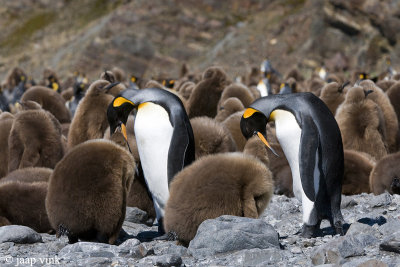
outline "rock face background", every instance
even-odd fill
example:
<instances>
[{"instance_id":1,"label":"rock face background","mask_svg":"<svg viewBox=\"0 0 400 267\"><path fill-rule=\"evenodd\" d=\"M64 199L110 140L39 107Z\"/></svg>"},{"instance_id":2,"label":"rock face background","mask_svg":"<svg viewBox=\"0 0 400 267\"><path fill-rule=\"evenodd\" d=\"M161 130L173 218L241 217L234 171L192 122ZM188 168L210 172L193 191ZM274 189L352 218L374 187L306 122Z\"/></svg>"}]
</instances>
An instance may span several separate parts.
<instances>
[{"instance_id":1,"label":"rock face background","mask_svg":"<svg viewBox=\"0 0 400 267\"><path fill-rule=\"evenodd\" d=\"M260 219L254 219L229 216L224 216L203 222L200 226L196 236L187 248L170 241L157 241L145 242L141 233L145 231L157 231L157 226L149 227L142 223L146 216L136 208L128 208L123 228L129 235L122 240L118 246L98 243L80 242L70 245L65 237L58 239L53 235L45 234L38 234L24 226L0 226L0 266L14 266L22 260L35 259L33 266L43 266L40 259L64 266L175 266L307 266L326 264L349 266L400 266L400 196L385 194L377 196L370 194L362 194L349 197L343 197L342 210L346 223L347 232L345 236L335 236L327 221L323 221L321 227L324 233L323 237L307 239L301 238L297 234L301 227L301 203L296 199L283 196L274 196L269 206Z\"/></svg>"},{"instance_id":2,"label":"rock face background","mask_svg":"<svg viewBox=\"0 0 400 267\"><path fill-rule=\"evenodd\" d=\"M109 0L55 1L45 0L31 1L27 0L17 1L0 0L0 78L4 78L7 71L17 65L37 78L44 67L53 67L62 77L76 70L85 71L91 79L106 68L116 65L135 75L150 78L162 73L171 77L177 77L182 62L188 62L193 71L201 71L213 64L218 64L234 76L248 72L250 67L259 65L263 57L268 57L276 68L284 73L298 66L306 75L323 63L331 70L344 70L357 68L370 72L381 72L385 66L385 57L390 56L395 67L400 58L400 46L398 39L400 24L400 3L395 0L380 1L376 0L299 0L269 1L247 0L218 1L214 0L201 1L189 0Z\"/></svg>"}]
</instances>

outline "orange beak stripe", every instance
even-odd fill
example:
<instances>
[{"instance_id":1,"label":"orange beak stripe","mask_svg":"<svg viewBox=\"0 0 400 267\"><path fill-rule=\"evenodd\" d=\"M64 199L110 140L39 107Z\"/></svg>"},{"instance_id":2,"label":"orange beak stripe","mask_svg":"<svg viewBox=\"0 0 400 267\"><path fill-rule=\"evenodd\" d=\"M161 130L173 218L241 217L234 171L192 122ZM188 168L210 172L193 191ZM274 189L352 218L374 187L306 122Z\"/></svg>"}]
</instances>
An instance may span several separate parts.
<instances>
[{"instance_id":1,"label":"orange beak stripe","mask_svg":"<svg viewBox=\"0 0 400 267\"><path fill-rule=\"evenodd\" d=\"M125 124L122 123L121 126L122 133L126 141L127 141L127 133Z\"/></svg>"},{"instance_id":2,"label":"orange beak stripe","mask_svg":"<svg viewBox=\"0 0 400 267\"><path fill-rule=\"evenodd\" d=\"M258 137L259 137L264 144L277 156L279 157L279 156L275 151L270 145L263 135L259 132L257 132Z\"/></svg>"}]
</instances>

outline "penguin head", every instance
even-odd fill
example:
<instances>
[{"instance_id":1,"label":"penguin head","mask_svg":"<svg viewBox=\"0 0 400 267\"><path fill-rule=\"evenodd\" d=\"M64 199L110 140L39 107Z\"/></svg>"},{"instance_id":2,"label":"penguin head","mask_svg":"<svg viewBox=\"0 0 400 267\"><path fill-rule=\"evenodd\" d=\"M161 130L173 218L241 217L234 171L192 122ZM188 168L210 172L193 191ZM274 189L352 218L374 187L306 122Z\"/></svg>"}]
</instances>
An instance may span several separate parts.
<instances>
[{"instance_id":1,"label":"penguin head","mask_svg":"<svg viewBox=\"0 0 400 267\"><path fill-rule=\"evenodd\" d=\"M270 145L267 140L266 135L266 126L268 122L268 118L261 112L251 107L246 109L242 117L240 122L240 126L243 136L248 139L255 135L259 137L264 144L277 156L279 156Z\"/></svg>"},{"instance_id":2,"label":"penguin head","mask_svg":"<svg viewBox=\"0 0 400 267\"><path fill-rule=\"evenodd\" d=\"M174 79L165 79L162 81L162 85L170 89L172 89L174 87L175 81Z\"/></svg>"}]
</instances>

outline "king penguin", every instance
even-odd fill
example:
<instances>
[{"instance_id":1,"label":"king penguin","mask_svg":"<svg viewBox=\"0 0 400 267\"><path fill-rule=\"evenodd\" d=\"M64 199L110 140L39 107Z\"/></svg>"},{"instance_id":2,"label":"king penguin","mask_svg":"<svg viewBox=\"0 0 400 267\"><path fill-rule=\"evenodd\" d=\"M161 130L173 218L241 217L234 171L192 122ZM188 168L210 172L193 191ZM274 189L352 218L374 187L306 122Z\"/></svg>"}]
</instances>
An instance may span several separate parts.
<instances>
[{"instance_id":1,"label":"king penguin","mask_svg":"<svg viewBox=\"0 0 400 267\"><path fill-rule=\"evenodd\" d=\"M293 178L293 190L296 197L302 201L303 211L303 219L302 236L309 237L318 235L321 219L328 219L338 234L344 235L342 226L344 222L340 208L344 163L343 148L340 130L331 112L322 101L311 93L296 93L292 94L274 95L261 98L252 103L249 108L245 110L240 123L242 133L247 139L256 134L266 145L270 147L265 137L266 133L266 124L270 121L275 121L276 135L290 166Z\"/></svg>"},{"instance_id":2,"label":"king penguin","mask_svg":"<svg viewBox=\"0 0 400 267\"><path fill-rule=\"evenodd\" d=\"M186 166L193 162L195 158L195 146L192 128L184 107L179 98L175 95L165 90L156 88L149 88L141 90L126 90L120 93L112 102L108 110L108 119L112 133L119 125L125 132L125 126L128 116L132 109L137 108L137 111L134 123L134 130L140 159L146 183L152 196L158 222L159 233L164 235L163 220L165 206L169 197L169 186L174 176Z\"/></svg>"}]
</instances>

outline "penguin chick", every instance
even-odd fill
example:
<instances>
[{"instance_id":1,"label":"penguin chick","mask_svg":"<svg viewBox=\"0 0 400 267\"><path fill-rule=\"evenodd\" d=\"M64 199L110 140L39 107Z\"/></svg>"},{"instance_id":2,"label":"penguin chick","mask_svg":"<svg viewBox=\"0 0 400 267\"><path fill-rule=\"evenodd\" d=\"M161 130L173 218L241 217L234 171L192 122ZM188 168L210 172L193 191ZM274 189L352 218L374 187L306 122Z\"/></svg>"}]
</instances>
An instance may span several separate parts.
<instances>
[{"instance_id":1,"label":"penguin chick","mask_svg":"<svg viewBox=\"0 0 400 267\"><path fill-rule=\"evenodd\" d=\"M204 73L201 81L197 84L192 93L187 103L188 105L188 113L190 119L197 116L207 116L213 118L216 116L218 102L224 89L229 83L227 76L223 69L219 67L211 67L206 69Z\"/></svg>"},{"instance_id":2,"label":"penguin chick","mask_svg":"<svg viewBox=\"0 0 400 267\"><path fill-rule=\"evenodd\" d=\"M382 91L387 92L389 88L395 84L397 82L394 80L381 80L376 83L376 86L382 89Z\"/></svg>"},{"instance_id":3,"label":"penguin chick","mask_svg":"<svg viewBox=\"0 0 400 267\"><path fill-rule=\"evenodd\" d=\"M248 107L255 99L249 89L243 85L239 83L233 83L225 88L222 93L221 97L218 104L218 111L224 101L231 97L235 97L239 99L242 103L244 107Z\"/></svg>"},{"instance_id":4,"label":"penguin chick","mask_svg":"<svg viewBox=\"0 0 400 267\"><path fill-rule=\"evenodd\" d=\"M253 157L245 155L241 153L226 153L222 154L210 155L203 157L184 169L176 175L170 186L170 197L166 205L164 222L166 232L175 232L179 240L184 244L188 244L194 237L198 227L204 220L211 219L224 215L244 216L254 218L258 218L266 208L273 193L273 187L272 174L264 164Z\"/></svg>"},{"instance_id":5,"label":"penguin chick","mask_svg":"<svg viewBox=\"0 0 400 267\"><path fill-rule=\"evenodd\" d=\"M115 77L115 81L118 82L124 83L126 80L126 74L124 70L118 67L114 66L111 70L111 71L114 75Z\"/></svg>"},{"instance_id":6,"label":"penguin chick","mask_svg":"<svg viewBox=\"0 0 400 267\"><path fill-rule=\"evenodd\" d=\"M7 181L9 182L0 183L0 226L7 225L12 225L10 224L27 226L38 232L50 232L52 228L49 222L45 207L45 201L47 190L47 182L37 182L27 183L16 181Z\"/></svg>"},{"instance_id":7,"label":"penguin chick","mask_svg":"<svg viewBox=\"0 0 400 267\"><path fill-rule=\"evenodd\" d=\"M64 155L64 148L62 138L61 126L57 119L49 112L42 109L37 109L38 104L33 101L25 101L21 103L25 110L18 113L15 117L8 140L9 154L9 159L8 168L9 172L20 168L33 167L43 167L54 168L57 163Z\"/></svg>"},{"instance_id":8,"label":"penguin chick","mask_svg":"<svg viewBox=\"0 0 400 267\"><path fill-rule=\"evenodd\" d=\"M375 160L379 160L387 154L387 149L385 143L385 131L383 115L381 110L377 104L368 97L376 92L367 94L361 87L354 87L349 90L343 103L338 109L335 117L341 131L344 149L350 149L367 153L372 156Z\"/></svg>"},{"instance_id":9,"label":"penguin chick","mask_svg":"<svg viewBox=\"0 0 400 267\"><path fill-rule=\"evenodd\" d=\"M234 113L239 111L243 111L245 108L243 104L238 98L234 97L229 97L223 102L219 108L219 109L215 118L216 121L221 122L222 122L228 117Z\"/></svg>"},{"instance_id":10,"label":"penguin chick","mask_svg":"<svg viewBox=\"0 0 400 267\"><path fill-rule=\"evenodd\" d=\"M347 92L348 91L344 88L348 85L346 84L339 84L337 82L333 82L326 84L321 90L320 99L325 103L332 113L334 116L336 112L336 110L341 103L345 100L345 96Z\"/></svg>"},{"instance_id":11,"label":"penguin chick","mask_svg":"<svg viewBox=\"0 0 400 267\"><path fill-rule=\"evenodd\" d=\"M394 84L386 93L396 113L398 121L399 123L400 117L400 82L398 82ZM398 139L398 143L397 144L399 148L400 144L399 140ZM400 129L400 126L399 127Z\"/></svg>"},{"instance_id":12,"label":"penguin chick","mask_svg":"<svg viewBox=\"0 0 400 267\"><path fill-rule=\"evenodd\" d=\"M62 96L58 93L45 87L39 86L33 86L22 95L21 101L34 101L40 104L44 110L48 111L54 115L60 123L67 123L71 121L69 112L65 105L65 102Z\"/></svg>"},{"instance_id":13,"label":"penguin chick","mask_svg":"<svg viewBox=\"0 0 400 267\"><path fill-rule=\"evenodd\" d=\"M264 163L267 168L269 168L270 163L268 155L267 147L264 144L259 138L254 136L248 140L247 141L243 150L243 154L253 156L260 160L263 164Z\"/></svg>"},{"instance_id":14,"label":"penguin chick","mask_svg":"<svg viewBox=\"0 0 400 267\"><path fill-rule=\"evenodd\" d=\"M306 86L310 89L308 91L313 93L314 94L319 97L321 93L321 91L325 84L325 81L321 79L316 77L308 81L308 86Z\"/></svg>"},{"instance_id":15,"label":"penguin chick","mask_svg":"<svg viewBox=\"0 0 400 267\"><path fill-rule=\"evenodd\" d=\"M304 77L297 68L294 68L290 70L286 76L286 80L291 79L289 78L294 78L295 80L300 82L304 81Z\"/></svg>"},{"instance_id":16,"label":"penguin chick","mask_svg":"<svg viewBox=\"0 0 400 267\"><path fill-rule=\"evenodd\" d=\"M51 225L56 231L58 237L63 234L67 234L70 244L79 240L91 240L95 239L100 242L114 244L120 232L125 215L126 207L126 200L133 178L135 166L132 156L126 150L110 141L96 139L80 144L73 148L57 165L52 174L49 181L48 193L46 199L46 209Z\"/></svg>"},{"instance_id":17,"label":"penguin chick","mask_svg":"<svg viewBox=\"0 0 400 267\"><path fill-rule=\"evenodd\" d=\"M68 149L87 140L104 137L104 133L108 126L107 115L107 109L109 104L113 99L114 97L108 93L111 88L117 84L113 83L110 84L107 80L98 80L91 84L84 98L80 102L78 106L74 117L71 123L67 139L68 143Z\"/></svg>"},{"instance_id":18,"label":"penguin chick","mask_svg":"<svg viewBox=\"0 0 400 267\"><path fill-rule=\"evenodd\" d=\"M342 194L347 195L354 195L364 193L370 193L369 182L369 177L372 170L375 164L368 154L360 152L353 150L344 150L344 175L342 189Z\"/></svg>"},{"instance_id":19,"label":"penguin chick","mask_svg":"<svg viewBox=\"0 0 400 267\"><path fill-rule=\"evenodd\" d=\"M14 116L11 113L7 112L2 112L0 115L0 152L1 150L0 157L0 178L4 176L8 173L9 152L8 141L9 135L11 131L12 125L14 120Z\"/></svg>"},{"instance_id":20,"label":"penguin chick","mask_svg":"<svg viewBox=\"0 0 400 267\"><path fill-rule=\"evenodd\" d=\"M61 92L61 95L66 102L71 100L74 95L74 91L73 87L70 87L66 89Z\"/></svg>"},{"instance_id":21,"label":"penguin chick","mask_svg":"<svg viewBox=\"0 0 400 267\"><path fill-rule=\"evenodd\" d=\"M177 91L187 100L189 99L192 92L195 87L195 83L191 82L192 81L187 81L180 86Z\"/></svg>"},{"instance_id":22,"label":"penguin chick","mask_svg":"<svg viewBox=\"0 0 400 267\"><path fill-rule=\"evenodd\" d=\"M197 159L203 156L211 154L221 153L228 152L232 152L236 151L236 145L228 129L223 126L223 124L216 121L215 120L205 116L201 117L197 117L190 120L192 127L194 136L195 144L195 158Z\"/></svg>"},{"instance_id":23,"label":"penguin chick","mask_svg":"<svg viewBox=\"0 0 400 267\"><path fill-rule=\"evenodd\" d=\"M235 142L238 151L243 151L243 149L246 143L246 138L242 135L240 127L240 121L243 114L243 111L239 111L235 113L234 113L227 118L223 121L223 125L230 131L231 135Z\"/></svg>"},{"instance_id":24,"label":"penguin chick","mask_svg":"<svg viewBox=\"0 0 400 267\"><path fill-rule=\"evenodd\" d=\"M370 99L377 103L381 109L383 113L385 123L386 133L386 141L388 145L389 152L393 152L397 151L397 136L399 127L398 120L396 113L387 95L378 87L370 80L365 80L360 82L360 86L367 92L371 90L375 93L370 94Z\"/></svg>"},{"instance_id":25,"label":"penguin chick","mask_svg":"<svg viewBox=\"0 0 400 267\"><path fill-rule=\"evenodd\" d=\"M100 80L105 80L111 83L112 84L114 84L114 86L108 90L107 94L111 95L115 97L116 96L121 92L126 89L125 85L118 80L115 75L112 71L107 71L107 70L100 75Z\"/></svg>"},{"instance_id":26,"label":"penguin chick","mask_svg":"<svg viewBox=\"0 0 400 267\"><path fill-rule=\"evenodd\" d=\"M53 170L49 168L39 167L27 167L29 168L18 169L11 172L6 176L0 179L0 183L9 182L21 182L25 183L44 182L48 182L50 176Z\"/></svg>"},{"instance_id":27,"label":"penguin chick","mask_svg":"<svg viewBox=\"0 0 400 267\"><path fill-rule=\"evenodd\" d=\"M378 161L371 172L369 179L370 186L371 192L377 195L384 193L387 190L391 194L400 194L400 186L399 182L400 174L400 168L399 164L400 158L400 152L396 152L398 153L391 154L385 157Z\"/></svg>"}]
</instances>

